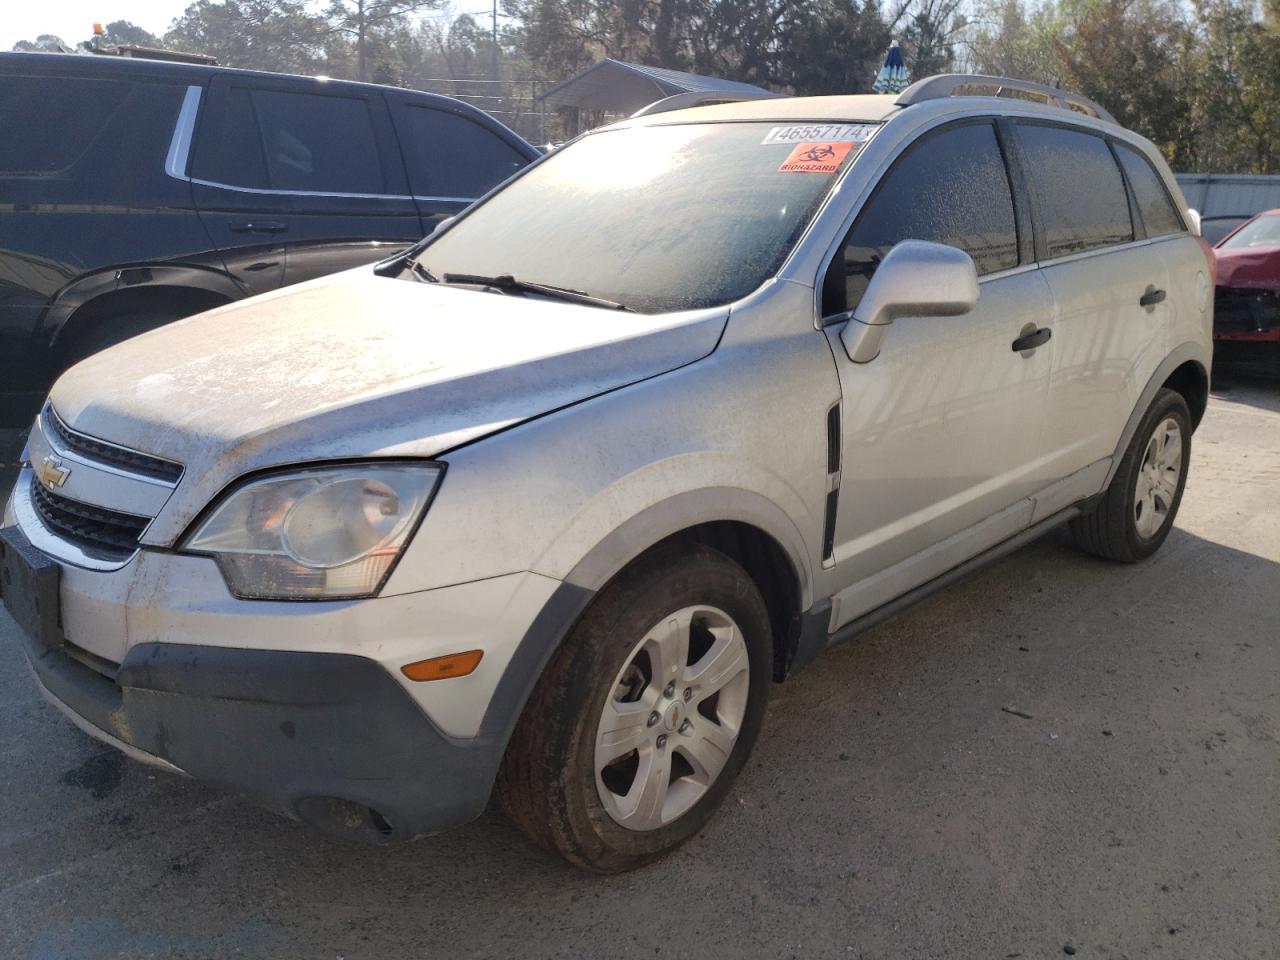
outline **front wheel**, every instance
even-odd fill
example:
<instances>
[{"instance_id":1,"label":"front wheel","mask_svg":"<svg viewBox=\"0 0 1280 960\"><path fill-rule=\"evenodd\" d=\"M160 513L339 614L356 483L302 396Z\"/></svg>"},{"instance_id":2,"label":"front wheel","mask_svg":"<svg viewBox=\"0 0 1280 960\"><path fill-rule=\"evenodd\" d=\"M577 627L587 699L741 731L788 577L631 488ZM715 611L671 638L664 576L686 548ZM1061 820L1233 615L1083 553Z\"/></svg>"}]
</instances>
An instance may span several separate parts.
<instances>
[{"instance_id":1,"label":"front wheel","mask_svg":"<svg viewBox=\"0 0 1280 960\"><path fill-rule=\"evenodd\" d=\"M1140 424L1109 486L1093 512L1071 521L1071 531L1078 546L1087 552L1121 562L1136 562L1153 554L1163 542L1172 527L1184 491L1190 455L1191 419L1185 399L1175 391L1161 388Z\"/></svg>"},{"instance_id":2,"label":"front wheel","mask_svg":"<svg viewBox=\"0 0 1280 960\"><path fill-rule=\"evenodd\" d=\"M771 635L767 609L754 582L735 562L717 551L699 545L680 545L656 550L602 591L555 656L540 680L508 748L498 786L508 814L532 839L578 866L607 873L630 869L662 856L693 836L711 817L747 759L762 722L771 675Z\"/></svg>"}]
</instances>

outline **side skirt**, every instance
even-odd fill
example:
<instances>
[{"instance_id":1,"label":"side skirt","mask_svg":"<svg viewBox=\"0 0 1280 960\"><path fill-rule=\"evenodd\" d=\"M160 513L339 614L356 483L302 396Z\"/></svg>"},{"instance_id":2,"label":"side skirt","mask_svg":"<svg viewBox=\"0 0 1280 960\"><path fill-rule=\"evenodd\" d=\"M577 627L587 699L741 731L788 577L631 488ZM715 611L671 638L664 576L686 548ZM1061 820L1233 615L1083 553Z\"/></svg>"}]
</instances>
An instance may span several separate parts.
<instances>
[{"instance_id":1,"label":"side skirt","mask_svg":"<svg viewBox=\"0 0 1280 960\"><path fill-rule=\"evenodd\" d=\"M856 636L876 626L932 594L948 587L988 564L1012 553L1055 528L1088 511L1096 498L1065 508L917 587L852 620L832 633L827 633L831 614L830 600L820 601L802 616L801 634L789 673L793 673L813 660L823 649Z\"/></svg>"}]
</instances>

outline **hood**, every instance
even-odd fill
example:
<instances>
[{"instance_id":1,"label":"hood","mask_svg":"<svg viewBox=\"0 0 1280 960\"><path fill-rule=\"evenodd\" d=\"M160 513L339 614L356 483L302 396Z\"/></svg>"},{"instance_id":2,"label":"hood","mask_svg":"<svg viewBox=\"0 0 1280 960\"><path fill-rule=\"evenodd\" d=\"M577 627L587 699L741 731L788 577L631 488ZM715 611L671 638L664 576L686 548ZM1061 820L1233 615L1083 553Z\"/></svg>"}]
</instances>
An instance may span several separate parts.
<instances>
[{"instance_id":1,"label":"hood","mask_svg":"<svg viewBox=\"0 0 1280 960\"><path fill-rule=\"evenodd\" d=\"M50 399L63 420L78 431L184 464L180 513L193 515L232 480L252 470L318 460L388 456L429 457L535 416L698 360L716 348L729 308L652 316L382 277L361 269L219 308L126 341L74 366L55 383Z\"/></svg>"},{"instance_id":2,"label":"hood","mask_svg":"<svg viewBox=\"0 0 1280 960\"><path fill-rule=\"evenodd\" d=\"M1217 285L1230 287L1280 289L1280 246L1269 247L1215 248Z\"/></svg>"}]
</instances>

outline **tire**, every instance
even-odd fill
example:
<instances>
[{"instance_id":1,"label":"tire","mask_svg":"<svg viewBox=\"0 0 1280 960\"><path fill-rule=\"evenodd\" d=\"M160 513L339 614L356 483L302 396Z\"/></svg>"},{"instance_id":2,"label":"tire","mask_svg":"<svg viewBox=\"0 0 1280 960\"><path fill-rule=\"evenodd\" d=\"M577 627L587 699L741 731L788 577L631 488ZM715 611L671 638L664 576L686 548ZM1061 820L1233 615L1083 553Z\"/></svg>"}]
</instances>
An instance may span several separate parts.
<instances>
[{"instance_id":1,"label":"tire","mask_svg":"<svg viewBox=\"0 0 1280 960\"><path fill-rule=\"evenodd\" d=\"M708 822L747 760L763 720L772 670L772 640L768 611L756 585L740 566L718 551L693 543L660 548L637 562L602 591L555 654L535 688L506 752L498 784L504 810L531 839L577 866L602 873L627 871L662 857L692 837ZM680 636L686 637L688 654L679 653ZM597 773L597 762L619 753ZM606 716L618 730L605 733ZM675 676L669 687L658 681Z\"/></svg>"},{"instance_id":2,"label":"tire","mask_svg":"<svg viewBox=\"0 0 1280 960\"><path fill-rule=\"evenodd\" d=\"M1114 477L1093 511L1070 522L1070 529L1077 546L1086 552L1119 562L1133 563L1150 557L1164 541L1173 525L1184 491L1190 459L1191 416L1184 398L1175 391L1162 388L1141 421ZM1170 424L1176 427L1178 435L1174 437L1167 431ZM1176 461L1176 476L1171 475L1169 464Z\"/></svg>"}]
</instances>

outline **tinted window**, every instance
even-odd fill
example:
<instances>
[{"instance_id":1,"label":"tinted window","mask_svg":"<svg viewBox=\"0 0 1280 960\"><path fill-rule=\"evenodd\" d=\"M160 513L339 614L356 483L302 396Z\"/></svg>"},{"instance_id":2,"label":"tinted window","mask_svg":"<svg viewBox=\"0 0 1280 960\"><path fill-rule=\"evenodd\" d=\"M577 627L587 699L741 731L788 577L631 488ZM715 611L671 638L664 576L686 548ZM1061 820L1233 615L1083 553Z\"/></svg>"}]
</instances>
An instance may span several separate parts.
<instances>
[{"instance_id":1,"label":"tinted window","mask_svg":"<svg viewBox=\"0 0 1280 960\"><path fill-rule=\"evenodd\" d=\"M246 187L269 189L265 159L249 90L241 87L230 87L223 90L222 109L212 116L200 128L191 174L200 179Z\"/></svg>"},{"instance_id":2,"label":"tinted window","mask_svg":"<svg viewBox=\"0 0 1280 960\"><path fill-rule=\"evenodd\" d=\"M4 76L0 81L0 172L12 174L52 175L73 166L111 123L135 86L131 83L71 78L25 77Z\"/></svg>"},{"instance_id":3,"label":"tinted window","mask_svg":"<svg viewBox=\"0 0 1280 960\"><path fill-rule=\"evenodd\" d=\"M225 88L220 115L212 118L207 130L202 129L193 173L197 178L246 187L313 192L362 193L376 194L386 192L369 105L364 99L233 87Z\"/></svg>"},{"instance_id":4,"label":"tinted window","mask_svg":"<svg viewBox=\"0 0 1280 960\"><path fill-rule=\"evenodd\" d=\"M950 244L971 254L980 275L1017 265L1018 251L1015 213L1006 170L992 124L983 123L949 127L920 139L892 167L858 217L844 251L845 299L841 304L838 276L830 284L824 312L833 313L856 305L881 259L899 240L914 239Z\"/></svg>"},{"instance_id":5,"label":"tinted window","mask_svg":"<svg viewBox=\"0 0 1280 960\"><path fill-rule=\"evenodd\" d=\"M406 104L401 109L401 128L407 157L411 189L415 195L474 199L482 195L530 162L500 137L469 119L446 111Z\"/></svg>"},{"instance_id":6,"label":"tinted window","mask_svg":"<svg viewBox=\"0 0 1280 960\"><path fill-rule=\"evenodd\" d=\"M377 151L374 129L368 103L362 99L260 90L255 90L252 97L262 139L269 179L273 188L306 191L361 193L380 193L384 191L384 182Z\"/></svg>"},{"instance_id":7,"label":"tinted window","mask_svg":"<svg viewBox=\"0 0 1280 960\"><path fill-rule=\"evenodd\" d=\"M1130 183L1148 236L1157 237L1184 231L1185 227L1160 177L1147 159L1131 148L1117 142L1116 151Z\"/></svg>"},{"instance_id":8,"label":"tinted window","mask_svg":"<svg viewBox=\"0 0 1280 960\"><path fill-rule=\"evenodd\" d=\"M1133 235L1127 198L1120 172L1108 146L1102 138L1067 128L1022 123L1018 125L1019 138L1025 151L1029 174L1039 196L1048 257L1052 258L1133 240Z\"/></svg>"}]
</instances>

